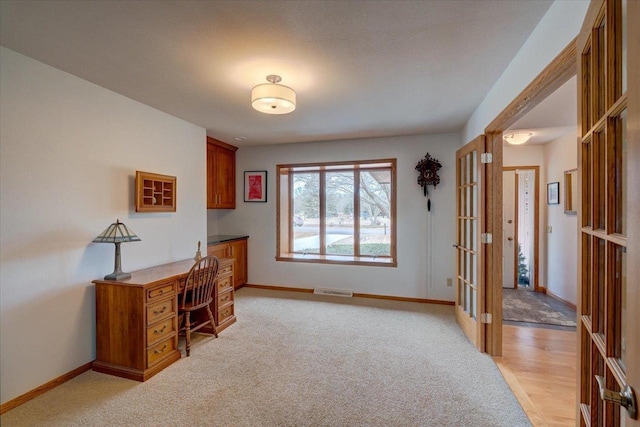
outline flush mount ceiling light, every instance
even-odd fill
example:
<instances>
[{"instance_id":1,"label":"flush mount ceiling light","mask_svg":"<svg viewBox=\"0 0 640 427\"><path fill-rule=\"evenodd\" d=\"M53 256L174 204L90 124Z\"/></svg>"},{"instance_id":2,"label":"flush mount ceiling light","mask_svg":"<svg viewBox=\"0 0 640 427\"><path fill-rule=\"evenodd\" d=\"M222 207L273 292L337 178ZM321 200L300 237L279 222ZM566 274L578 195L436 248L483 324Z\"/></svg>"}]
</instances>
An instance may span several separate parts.
<instances>
[{"instance_id":1,"label":"flush mount ceiling light","mask_svg":"<svg viewBox=\"0 0 640 427\"><path fill-rule=\"evenodd\" d=\"M286 114L295 110L296 106L296 94L294 90L286 86L278 84L282 79L277 75L268 75L265 79L271 83L257 85L252 90L251 96L253 108L263 113L270 114Z\"/></svg>"},{"instance_id":2,"label":"flush mount ceiling light","mask_svg":"<svg viewBox=\"0 0 640 427\"><path fill-rule=\"evenodd\" d=\"M529 140L533 136L533 132L514 132L512 133L508 133L504 134L503 139L510 144L515 145L519 145L523 144Z\"/></svg>"}]
</instances>

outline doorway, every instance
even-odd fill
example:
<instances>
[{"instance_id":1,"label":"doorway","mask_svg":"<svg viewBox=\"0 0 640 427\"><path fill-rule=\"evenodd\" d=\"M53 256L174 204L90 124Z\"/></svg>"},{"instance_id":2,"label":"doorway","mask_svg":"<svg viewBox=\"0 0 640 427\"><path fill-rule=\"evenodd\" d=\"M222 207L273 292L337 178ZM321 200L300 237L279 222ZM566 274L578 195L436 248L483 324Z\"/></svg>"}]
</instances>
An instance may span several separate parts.
<instances>
[{"instance_id":1,"label":"doorway","mask_svg":"<svg viewBox=\"0 0 640 427\"><path fill-rule=\"evenodd\" d=\"M564 422L568 425L575 423L576 332L551 328L528 327L505 324L503 329L503 273L502 256L509 246L502 243L509 237L502 235L504 222L510 218L503 218L503 203L504 193L495 194L495 190L503 188L503 165L516 166L521 170L526 165L546 165L548 160L539 148L505 148L503 134L526 116L540 104L576 75L577 53L575 39L485 128L487 143L497 162L496 168L491 176L495 183L493 200L486 202L495 213L489 222L495 241L501 244L489 248L495 260L493 272L494 282L487 281L487 309L495 320L487 326L487 347L507 381L530 418L540 424L547 424L551 420ZM549 183L549 171L545 166L537 176ZM535 289L540 276L537 272L529 279ZM520 123L519 127L526 130L534 125ZM539 183L538 198L542 198L544 193ZM561 372L556 371L558 362L564 367ZM531 375L532 366L536 371L535 380ZM513 265L511 274L517 273L517 266ZM514 233L513 251L517 250ZM550 395L548 389L558 391ZM557 155L552 160L565 156ZM505 345L503 357L503 340Z\"/></svg>"},{"instance_id":2,"label":"doorway","mask_svg":"<svg viewBox=\"0 0 640 427\"><path fill-rule=\"evenodd\" d=\"M539 286L538 274L539 250L539 184L540 166L504 166L503 171L503 288L534 290L538 290Z\"/></svg>"}]
</instances>

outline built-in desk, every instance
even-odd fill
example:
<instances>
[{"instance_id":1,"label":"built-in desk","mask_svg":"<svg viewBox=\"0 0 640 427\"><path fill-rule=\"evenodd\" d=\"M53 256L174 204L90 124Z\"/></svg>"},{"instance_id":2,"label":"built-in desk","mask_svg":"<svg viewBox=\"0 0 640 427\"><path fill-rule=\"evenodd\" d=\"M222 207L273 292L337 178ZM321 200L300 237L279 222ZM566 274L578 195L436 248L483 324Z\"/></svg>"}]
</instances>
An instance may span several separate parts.
<instances>
[{"instance_id":1,"label":"built-in desk","mask_svg":"<svg viewBox=\"0 0 640 427\"><path fill-rule=\"evenodd\" d=\"M95 280L96 290L96 360L92 363L93 370L140 381L145 381L182 357L178 347L178 293L183 289L187 274L195 261L189 259L131 272L131 278L119 281ZM233 282L233 259L220 259L218 279L211 308L220 332L235 322ZM204 327L201 332L212 332Z\"/></svg>"},{"instance_id":2,"label":"built-in desk","mask_svg":"<svg viewBox=\"0 0 640 427\"><path fill-rule=\"evenodd\" d=\"M247 260L248 248L248 240L249 236L245 235L212 235L207 237L207 254L215 256L219 258L229 258L234 259L234 289L238 289L246 284L248 279L248 264Z\"/></svg>"}]
</instances>

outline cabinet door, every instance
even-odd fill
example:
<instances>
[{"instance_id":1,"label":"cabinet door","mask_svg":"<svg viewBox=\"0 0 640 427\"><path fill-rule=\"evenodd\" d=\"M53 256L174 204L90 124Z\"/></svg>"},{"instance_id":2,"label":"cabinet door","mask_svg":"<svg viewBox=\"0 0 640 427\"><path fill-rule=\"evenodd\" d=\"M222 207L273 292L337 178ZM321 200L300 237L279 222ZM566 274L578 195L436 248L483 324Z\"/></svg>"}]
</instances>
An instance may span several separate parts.
<instances>
[{"instance_id":1,"label":"cabinet door","mask_svg":"<svg viewBox=\"0 0 640 427\"><path fill-rule=\"evenodd\" d=\"M215 146L215 175L218 200L217 207L220 208L235 209L235 152L221 147Z\"/></svg>"},{"instance_id":2,"label":"cabinet door","mask_svg":"<svg viewBox=\"0 0 640 427\"><path fill-rule=\"evenodd\" d=\"M219 258L219 259L228 258L229 256L229 244L227 243L220 243L222 244L210 245L208 246L207 250L207 254L210 256L215 256Z\"/></svg>"},{"instance_id":3,"label":"cabinet door","mask_svg":"<svg viewBox=\"0 0 640 427\"><path fill-rule=\"evenodd\" d=\"M209 209L216 208L216 184L214 179L215 161L215 147L212 143L207 143L207 208Z\"/></svg>"},{"instance_id":4,"label":"cabinet door","mask_svg":"<svg viewBox=\"0 0 640 427\"><path fill-rule=\"evenodd\" d=\"M237 289L247 283L247 239L243 240L239 240L230 242L231 256L235 261L234 272L234 289Z\"/></svg>"},{"instance_id":5,"label":"cabinet door","mask_svg":"<svg viewBox=\"0 0 640 427\"><path fill-rule=\"evenodd\" d=\"M235 152L238 148L233 146L209 137L207 137L207 209L235 209Z\"/></svg>"}]
</instances>

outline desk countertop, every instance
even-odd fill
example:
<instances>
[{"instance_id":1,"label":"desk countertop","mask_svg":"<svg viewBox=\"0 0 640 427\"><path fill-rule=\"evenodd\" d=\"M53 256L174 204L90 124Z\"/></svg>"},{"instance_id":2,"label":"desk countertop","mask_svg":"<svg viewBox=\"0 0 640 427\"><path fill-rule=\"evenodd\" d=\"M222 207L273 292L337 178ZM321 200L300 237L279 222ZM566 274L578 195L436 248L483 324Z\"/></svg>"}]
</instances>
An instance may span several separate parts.
<instances>
[{"instance_id":1,"label":"desk countertop","mask_svg":"<svg viewBox=\"0 0 640 427\"><path fill-rule=\"evenodd\" d=\"M246 235L212 235L207 237L207 244L210 245L226 242L237 240L247 239L250 236Z\"/></svg>"}]
</instances>

